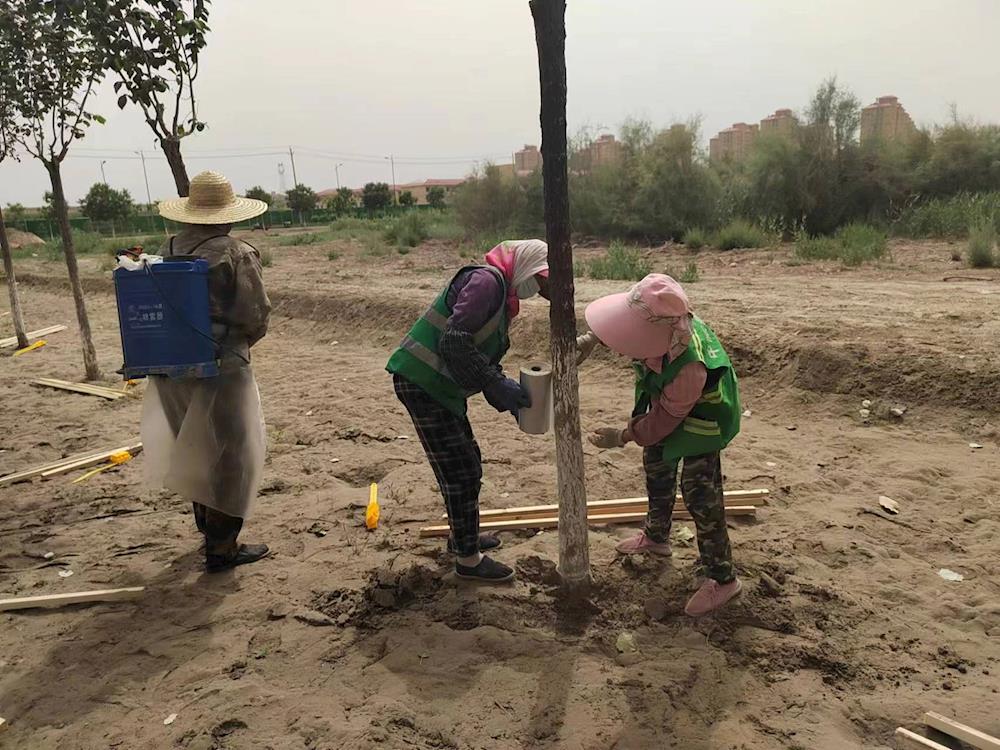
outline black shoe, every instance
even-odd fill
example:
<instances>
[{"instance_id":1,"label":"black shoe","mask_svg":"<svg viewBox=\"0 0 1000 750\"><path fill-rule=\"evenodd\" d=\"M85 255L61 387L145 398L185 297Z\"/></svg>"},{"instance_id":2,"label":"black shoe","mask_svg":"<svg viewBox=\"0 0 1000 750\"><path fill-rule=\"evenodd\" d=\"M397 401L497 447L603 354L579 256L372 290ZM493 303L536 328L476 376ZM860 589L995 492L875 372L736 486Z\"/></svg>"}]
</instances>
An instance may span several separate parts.
<instances>
[{"instance_id":1,"label":"black shoe","mask_svg":"<svg viewBox=\"0 0 1000 750\"><path fill-rule=\"evenodd\" d=\"M513 580L515 570L503 564L484 556L478 565L471 567L456 563L455 571L458 578L489 583L501 583Z\"/></svg>"},{"instance_id":2,"label":"black shoe","mask_svg":"<svg viewBox=\"0 0 1000 750\"><path fill-rule=\"evenodd\" d=\"M206 572L211 573L221 572L242 565L253 563L267 556L270 548L262 544L241 544L235 554L230 557L211 555L206 555Z\"/></svg>"},{"instance_id":3,"label":"black shoe","mask_svg":"<svg viewBox=\"0 0 1000 750\"><path fill-rule=\"evenodd\" d=\"M480 552L484 553L496 550L502 548L502 541L497 535L483 533L479 535L478 542ZM447 545L447 550L449 554L455 554L452 538L449 538Z\"/></svg>"}]
</instances>

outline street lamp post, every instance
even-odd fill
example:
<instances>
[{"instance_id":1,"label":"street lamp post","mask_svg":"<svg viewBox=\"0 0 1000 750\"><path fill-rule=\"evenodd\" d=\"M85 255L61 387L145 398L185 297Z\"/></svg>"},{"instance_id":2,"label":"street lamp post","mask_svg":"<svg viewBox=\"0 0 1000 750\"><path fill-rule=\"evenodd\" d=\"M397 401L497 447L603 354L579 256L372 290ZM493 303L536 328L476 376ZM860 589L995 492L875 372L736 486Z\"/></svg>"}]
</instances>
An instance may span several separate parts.
<instances>
[{"instance_id":1,"label":"street lamp post","mask_svg":"<svg viewBox=\"0 0 1000 750\"><path fill-rule=\"evenodd\" d=\"M106 164L106 160L102 160L100 163L100 168L102 176L102 182L106 185L107 185L107 181L106 179L104 165Z\"/></svg>"},{"instance_id":2,"label":"street lamp post","mask_svg":"<svg viewBox=\"0 0 1000 750\"><path fill-rule=\"evenodd\" d=\"M394 205L398 205L398 194L394 169L394 158L392 154L384 158L390 161L391 167L392 180L393 198Z\"/></svg>"},{"instance_id":3,"label":"street lamp post","mask_svg":"<svg viewBox=\"0 0 1000 750\"><path fill-rule=\"evenodd\" d=\"M335 169L337 186L338 190L341 188L341 184L339 174L339 167L344 165L343 163L339 163L335 165Z\"/></svg>"}]
</instances>

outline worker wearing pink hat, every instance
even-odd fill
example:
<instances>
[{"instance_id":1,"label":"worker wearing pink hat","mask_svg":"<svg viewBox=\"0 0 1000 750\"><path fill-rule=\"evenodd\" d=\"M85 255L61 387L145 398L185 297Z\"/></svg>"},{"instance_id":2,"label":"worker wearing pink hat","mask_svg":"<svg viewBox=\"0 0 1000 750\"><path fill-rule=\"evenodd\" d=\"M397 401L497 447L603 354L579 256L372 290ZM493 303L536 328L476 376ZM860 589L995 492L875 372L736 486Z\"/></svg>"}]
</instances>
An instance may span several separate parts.
<instances>
[{"instance_id":1,"label":"worker wearing pink hat","mask_svg":"<svg viewBox=\"0 0 1000 750\"><path fill-rule=\"evenodd\" d=\"M589 441L601 448L623 447L631 441L643 446L649 508L644 531L617 546L625 554L649 553L668 557L672 554L669 541L679 465L682 459L681 489L684 502L695 522L700 556L707 578L685 607L686 614L699 617L718 609L740 593L743 586L735 574L725 516L720 452L739 432L740 407L737 379L727 354L713 331L691 312L690 303L681 285L668 275L649 274L627 292L603 297L588 305L585 315L591 330L577 341L583 360L598 342L635 361L636 397L632 418L625 428L608 427L595 430Z\"/></svg>"}]
</instances>

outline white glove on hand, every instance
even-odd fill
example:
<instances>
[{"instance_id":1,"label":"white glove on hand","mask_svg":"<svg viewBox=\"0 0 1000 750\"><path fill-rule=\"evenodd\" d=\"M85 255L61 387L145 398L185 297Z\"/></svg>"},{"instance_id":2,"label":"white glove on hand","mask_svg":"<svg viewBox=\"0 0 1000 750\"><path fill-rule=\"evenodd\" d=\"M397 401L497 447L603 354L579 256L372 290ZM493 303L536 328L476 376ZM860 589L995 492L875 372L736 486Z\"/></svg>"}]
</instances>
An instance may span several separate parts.
<instances>
[{"instance_id":1,"label":"white glove on hand","mask_svg":"<svg viewBox=\"0 0 1000 750\"><path fill-rule=\"evenodd\" d=\"M625 446L626 442L624 434L624 430L617 428L605 427L596 429L588 438L589 442L595 446L602 449L621 448Z\"/></svg>"},{"instance_id":2,"label":"white glove on hand","mask_svg":"<svg viewBox=\"0 0 1000 750\"><path fill-rule=\"evenodd\" d=\"M591 331L576 338L577 356L577 365L582 364L592 353L597 344L601 343L595 334Z\"/></svg>"}]
</instances>

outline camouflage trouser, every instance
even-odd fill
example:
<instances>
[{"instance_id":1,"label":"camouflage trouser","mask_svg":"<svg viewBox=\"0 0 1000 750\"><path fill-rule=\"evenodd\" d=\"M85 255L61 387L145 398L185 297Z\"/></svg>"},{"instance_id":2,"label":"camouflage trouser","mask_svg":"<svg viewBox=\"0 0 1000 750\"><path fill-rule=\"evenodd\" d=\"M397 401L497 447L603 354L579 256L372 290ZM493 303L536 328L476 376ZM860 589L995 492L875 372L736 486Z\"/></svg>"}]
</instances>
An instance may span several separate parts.
<instances>
[{"instance_id":1,"label":"camouflage trouser","mask_svg":"<svg viewBox=\"0 0 1000 750\"><path fill-rule=\"evenodd\" d=\"M721 583L730 582L735 576L725 516L720 453L685 457L681 479L681 491L684 502L695 523L700 557L707 576ZM649 502L645 533L652 541L663 543L669 539L672 514L675 502L679 461L664 461L661 446L645 447L643 458Z\"/></svg>"}]
</instances>

